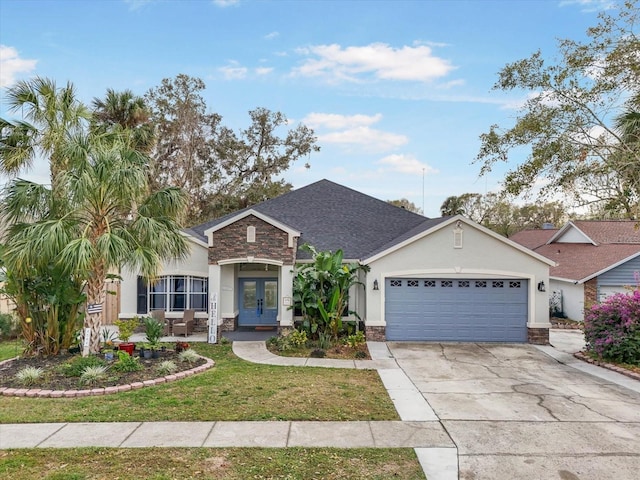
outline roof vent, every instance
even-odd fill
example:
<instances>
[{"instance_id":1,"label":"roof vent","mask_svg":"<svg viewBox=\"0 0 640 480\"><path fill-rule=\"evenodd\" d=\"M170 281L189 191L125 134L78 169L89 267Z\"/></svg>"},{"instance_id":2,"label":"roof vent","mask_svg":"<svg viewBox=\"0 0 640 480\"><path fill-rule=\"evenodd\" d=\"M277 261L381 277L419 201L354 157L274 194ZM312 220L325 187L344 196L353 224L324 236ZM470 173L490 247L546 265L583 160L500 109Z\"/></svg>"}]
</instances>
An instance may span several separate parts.
<instances>
[{"instance_id":1,"label":"roof vent","mask_svg":"<svg viewBox=\"0 0 640 480\"><path fill-rule=\"evenodd\" d=\"M543 223L542 228L544 230L550 230L555 229L555 227L553 223Z\"/></svg>"}]
</instances>

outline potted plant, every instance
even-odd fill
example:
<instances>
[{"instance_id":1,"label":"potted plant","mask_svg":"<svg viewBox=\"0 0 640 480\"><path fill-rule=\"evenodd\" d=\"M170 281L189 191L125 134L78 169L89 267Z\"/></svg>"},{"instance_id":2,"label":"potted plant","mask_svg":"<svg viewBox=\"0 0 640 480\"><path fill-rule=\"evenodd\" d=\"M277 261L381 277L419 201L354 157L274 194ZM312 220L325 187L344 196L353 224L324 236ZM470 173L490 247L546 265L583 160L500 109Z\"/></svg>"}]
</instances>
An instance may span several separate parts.
<instances>
[{"instance_id":1,"label":"potted plant","mask_svg":"<svg viewBox=\"0 0 640 480\"><path fill-rule=\"evenodd\" d=\"M118 320L113 323L119 328L118 338L122 341L119 345L119 349L126 352L132 357L135 347L135 343L129 342L129 340L133 333L139 322L138 318L139 317L135 316L130 319L126 319Z\"/></svg>"},{"instance_id":2,"label":"potted plant","mask_svg":"<svg viewBox=\"0 0 640 480\"><path fill-rule=\"evenodd\" d=\"M146 343L139 344L138 346L140 353L140 357L145 358L143 359L148 359L152 358L152 350L150 344L145 342Z\"/></svg>"},{"instance_id":3,"label":"potted plant","mask_svg":"<svg viewBox=\"0 0 640 480\"><path fill-rule=\"evenodd\" d=\"M159 344L160 339L163 335L164 325L152 317L145 317L143 321L145 329L145 335L148 343L155 359L158 355L157 351Z\"/></svg>"}]
</instances>

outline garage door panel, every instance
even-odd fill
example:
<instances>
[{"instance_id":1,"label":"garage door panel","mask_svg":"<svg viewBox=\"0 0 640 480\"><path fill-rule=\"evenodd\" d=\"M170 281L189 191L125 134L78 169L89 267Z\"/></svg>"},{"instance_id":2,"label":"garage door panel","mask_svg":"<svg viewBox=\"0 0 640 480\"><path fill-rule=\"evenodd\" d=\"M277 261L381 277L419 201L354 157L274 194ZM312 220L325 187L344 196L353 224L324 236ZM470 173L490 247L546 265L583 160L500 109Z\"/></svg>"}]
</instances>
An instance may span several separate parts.
<instances>
[{"instance_id":1,"label":"garage door panel","mask_svg":"<svg viewBox=\"0 0 640 480\"><path fill-rule=\"evenodd\" d=\"M495 280L469 279L459 280L437 279L387 279L385 312L387 324L387 339L392 340L476 341L524 342L527 338L526 324L528 307L528 284L526 280L499 279Z\"/></svg>"}]
</instances>

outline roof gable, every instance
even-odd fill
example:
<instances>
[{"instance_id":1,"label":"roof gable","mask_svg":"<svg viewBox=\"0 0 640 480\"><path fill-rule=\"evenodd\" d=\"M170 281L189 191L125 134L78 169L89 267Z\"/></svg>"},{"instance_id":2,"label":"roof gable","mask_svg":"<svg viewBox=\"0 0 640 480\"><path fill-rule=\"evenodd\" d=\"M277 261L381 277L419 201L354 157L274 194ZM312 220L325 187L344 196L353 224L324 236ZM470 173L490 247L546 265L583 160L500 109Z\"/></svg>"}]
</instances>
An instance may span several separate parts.
<instances>
[{"instance_id":1,"label":"roof gable","mask_svg":"<svg viewBox=\"0 0 640 480\"><path fill-rule=\"evenodd\" d=\"M367 257L371 253L393 242L407 232L417 227L428 219L423 216L409 211L327 180L322 180L251 207L192 228L191 231L204 238L206 232L232 222L241 215L249 215L249 211L269 217L270 222L276 222L300 233L299 244L310 243L320 250L343 250L345 258L357 260ZM298 258L308 258L307 252L298 252Z\"/></svg>"},{"instance_id":2,"label":"roof gable","mask_svg":"<svg viewBox=\"0 0 640 480\"><path fill-rule=\"evenodd\" d=\"M559 230L545 243L531 248L536 252L556 262L556 266L551 268L550 273L551 277L582 283L606 272L626 262L640 254L640 232L636 227L636 221L573 221L568 223ZM512 239L527 247L535 234L522 233L513 235Z\"/></svg>"}]
</instances>

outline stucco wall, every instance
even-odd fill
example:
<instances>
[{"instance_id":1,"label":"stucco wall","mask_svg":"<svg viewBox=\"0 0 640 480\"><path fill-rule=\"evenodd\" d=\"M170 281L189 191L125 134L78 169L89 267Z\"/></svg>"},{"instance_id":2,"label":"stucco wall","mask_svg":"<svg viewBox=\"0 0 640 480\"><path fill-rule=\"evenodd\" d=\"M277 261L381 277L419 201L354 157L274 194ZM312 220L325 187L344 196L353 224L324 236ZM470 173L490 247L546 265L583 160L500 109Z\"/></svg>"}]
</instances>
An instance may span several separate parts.
<instances>
[{"instance_id":1,"label":"stucco wall","mask_svg":"<svg viewBox=\"0 0 640 480\"><path fill-rule=\"evenodd\" d=\"M437 231L383 257L370 262L371 271L367 277L366 321L368 326L385 326L384 313L385 278L391 277L456 278L524 278L529 280L529 297L530 301L528 326L538 328L549 327L548 304L548 292L537 292L536 285L542 280L549 286L549 265L495 238L471 225L463 224L463 248L454 249L453 236L454 225L450 224ZM379 291L372 290L373 281L377 279L379 284Z\"/></svg>"},{"instance_id":2,"label":"stucco wall","mask_svg":"<svg viewBox=\"0 0 640 480\"><path fill-rule=\"evenodd\" d=\"M563 309L566 316L572 320L583 321L584 317L584 286L581 284L577 285L572 282L567 282L551 279L549 291L560 290L562 291L563 303Z\"/></svg>"},{"instance_id":3,"label":"stucco wall","mask_svg":"<svg viewBox=\"0 0 640 480\"><path fill-rule=\"evenodd\" d=\"M187 275L204 277L208 277L208 253L207 248L195 242L189 241L190 252L187 258L181 262L171 261L164 262L159 272L159 276L166 275ZM123 269L122 276L119 318L130 318L136 314L137 306L137 275L139 274L128 269ZM203 314L198 313L199 317Z\"/></svg>"}]
</instances>

